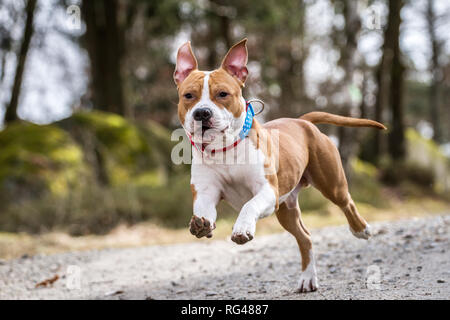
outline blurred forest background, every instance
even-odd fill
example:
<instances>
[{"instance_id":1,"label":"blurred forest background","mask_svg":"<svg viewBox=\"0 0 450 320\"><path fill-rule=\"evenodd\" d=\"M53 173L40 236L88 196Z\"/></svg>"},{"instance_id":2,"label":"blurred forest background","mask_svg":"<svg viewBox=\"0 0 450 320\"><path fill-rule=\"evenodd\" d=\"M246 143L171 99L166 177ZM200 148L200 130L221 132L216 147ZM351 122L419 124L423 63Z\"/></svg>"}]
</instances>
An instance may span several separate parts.
<instances>
[{"instance_id":1,"label":"blurred forest background","mask_svg":"<svg viewBox=\"0 0 450 320\"><path fill-rule=\"evenodd\" d=\"M367 129L321 127L338 145L351 185L351 190L363 213L374 212L373 219L396 217L421 212L448 212L450 194L450 0L317 0L252 0L246 1L226 0L97 0L93 1L45 0L0 0L0 231L42 233L59 230L75 235L106 233L120 224L130 225L146 221L173 228L186 226L192 213L189 186L189 165L177 166L171 162L170 153L175 141L170 140L171 130L180 127L176 115L177 93L172 77L177 47L187 40L191 41L201 69L208 70L218 67L228 48L244 37L248 38L250 76L243 95L247 98L255 97L266 101L266 110L258 119L264 121L279 117L296 117L315 109L338 114L375 119L388 125L388 133ZM304 213L334 220L334 212L324 198L311 188L299 194Z\"/></svg>"}]
</instances>

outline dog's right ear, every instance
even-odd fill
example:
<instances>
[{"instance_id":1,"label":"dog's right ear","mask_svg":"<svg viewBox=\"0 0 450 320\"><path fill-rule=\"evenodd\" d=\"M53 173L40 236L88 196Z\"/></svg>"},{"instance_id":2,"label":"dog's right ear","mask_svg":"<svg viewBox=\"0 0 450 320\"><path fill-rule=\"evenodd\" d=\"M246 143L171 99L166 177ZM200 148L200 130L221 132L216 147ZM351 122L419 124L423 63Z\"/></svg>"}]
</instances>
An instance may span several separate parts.
<instances>
[{"instance_id":1,"label":"dog's right ear","mask_svg":"<svg viewBox=\"0 0 450 320\"><path fill-rule=\"evenodd\" d=\"M177 54L177 58L175 71L173 76L175 83L179 86L184 80L193 70L197 69L197 61L192 51L191 46L189 41L180 47Z\"/></svg>"}]
</instances>

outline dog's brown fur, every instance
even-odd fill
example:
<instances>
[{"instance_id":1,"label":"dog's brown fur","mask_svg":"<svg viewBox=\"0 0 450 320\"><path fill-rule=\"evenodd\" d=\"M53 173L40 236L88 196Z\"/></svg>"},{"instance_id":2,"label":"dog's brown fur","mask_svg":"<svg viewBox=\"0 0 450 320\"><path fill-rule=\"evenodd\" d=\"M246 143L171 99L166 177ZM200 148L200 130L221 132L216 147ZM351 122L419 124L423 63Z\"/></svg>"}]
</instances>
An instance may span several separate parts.
<instances>
[{"instance_id":1,"label":"dog's brown fur","mask_svg":"<svg viewBox=\"0 0 450 320\"><path fill-rule=\"evenodd\" d=\"M257 121L255 126L259 135L264 135L264 131L271 132L277 129L279 148L274 147L270 148L273 152L279 151L277 155L267 154L267 148L262 150L270 160L278 157L279 162L275 177L272 176L269 180L278 195L285 195L303 183L312 185L316 188L327 198L342 209L345 215L352 231L356 233L363 232L367 225L366 221L360 216L349 193L346 179L338 150L328 137L322 133L313 123L326 123L340 125L367 126L385 129L383 125L372 120L348 118L321 112L315 112L304 115L299 119L278 119L268 122L261 127ZM302 257L302 271L308 266L310 258L309 253L312 245L309 233L302 221L300 209L297 202L292 209L286 203L282 203L276 212L277 217L281 225L296 238Z\"/></svg>"}]
</instances>

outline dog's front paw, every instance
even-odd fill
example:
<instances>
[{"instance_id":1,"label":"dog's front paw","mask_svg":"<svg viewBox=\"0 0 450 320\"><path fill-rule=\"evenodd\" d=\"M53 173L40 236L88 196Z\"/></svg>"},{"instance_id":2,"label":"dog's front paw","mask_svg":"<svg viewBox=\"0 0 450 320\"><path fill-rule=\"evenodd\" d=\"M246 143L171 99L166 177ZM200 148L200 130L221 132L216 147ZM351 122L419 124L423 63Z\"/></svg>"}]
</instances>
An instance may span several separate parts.
<instances>
[{"instance_id":1,"label":"dog's front paw","mask_svg":"<svg viewBox=\"0 0 450 320\"><path fill-rule=\"evenodd\" d=\"M233 227L233 231L231 236L231 240L236 243L239 244L244 244L249 241L251 241L254 237L255 229L256 227L255 222L247 221L237 221Z\"/></svg>"},{"instance_id":2,"label":"dog's front paw","mask_svg":"<svg viewBox=\"0 0 450 320\"><path fill-rule=\"evenodd\" d=\"M310 271L306 270L301 274L300 278L297 291L299 293L305 293L309 292L316 291L318 287L318 283L316 274Z\"/></svg>"},{"instance_id":3,"label":"dog's front paw","mask_svg":"<svg viewBox=\"0 0 450 320\"><path fill-rule=\"evenodd\" d=\"M198 238L200 238L206 236L207 238L211 238L212 236L212 232L215 228L215 223L209 223L211 222L203 217L201 217L201 218L194 215L191 219L190 224L190 232Z\"/></svg>"}]
</instances>

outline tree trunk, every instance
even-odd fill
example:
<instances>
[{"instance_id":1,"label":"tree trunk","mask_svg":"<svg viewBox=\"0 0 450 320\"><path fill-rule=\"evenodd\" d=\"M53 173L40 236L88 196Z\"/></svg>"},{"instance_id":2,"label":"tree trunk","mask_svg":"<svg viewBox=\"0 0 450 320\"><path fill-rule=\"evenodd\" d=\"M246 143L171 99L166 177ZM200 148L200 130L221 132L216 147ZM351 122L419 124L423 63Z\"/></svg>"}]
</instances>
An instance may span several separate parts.
<instances>
[{"instance_id":1,"label":"tree trunk","mask_svg":"<svg viewBox=\"0 0 450 320\"><path fill-rule=\"evenodd\" d=\"M375 120L382 123L385 122L384 116L386 111L389 110L391 82L391 75L392 63L394 52L395 42L398 42L398 36L399 32L396 20L400 18L397 14L400 12L396 12L396 0L389 0L389 9L387 26L384 32L384 40L382 52L382 57L376 73L377 89L375 107ZM374 141L371 154L375 163L377 163L381 156L386 153L386 142L381 131L375 129L374 136Z\"/></svg>"},{"instance_id":2,"label":"tree trunk","mask_svg":"<svg viewBox=\"0 0 450 320\"><path fill-rule=\"evenodd\" d=\"M351 110L353 102L350 93L350 88L353 84L353 76L355 69L355 57L357 49L357 37L361 27L361 23L357 13L357 3L352 0L342 0L343 8L343 12L345 20L345 27L344 29L346 42L344 47L341 48L341 64L345 71L345 75L343 81L344 88L343 88L346 99L345 105L341 109L340 114L344 116L351 116ZM355 144L356 142L354 138L355 128L338 127L339 148L339 152L341 156L342 163L348 179L350 181L351 171L349 166L351 158L355 152Z\"/></svg>"},{"instance_id":3,"label":"tree trunk","mask_svg":"<svg viewBox=\"0 0 450 320\"><path fill-rule=\"evenodd\" d=\"M278 108L270 109L267 114L268 118L287 117L298 117L305 112L305 108L310 106L305 90L304 67L305 62L308 55L308 49L305 43L306 33L305 29L307 4L304 0L299 0L293 5L287 13L288 17L294 11L297 20L295 25L291 25L286 21L282 31L275 31L275 33L267 34L262 37L262 42L260 46L274 52L267 52L267 56L277 57L269 62L276 64L277 74L267 76L280 86L281 91L278 100Z\"/></svg>"},{"instance_id":4,"label":"tree trunk","mask_svg":"<svg viewBox=\"0 0 450 320\"><path fill-rule=\"evenodd\" d=\"M369 118L367 110L367 107L365 97L367 90L369 80L368 69L367 65L364 63L362 67L363 78L361 91L362 93L362 98L359 106L360 114L360 118Z\"/></svg>"},{"instance_id":5,"label":"tree trunk","mask_svg":"<svg viewBox=\"0 0 450 320\"><path fill-rule=\"evenodd\" d=\"M436 16L433 8L434 0L428 0L426 17L431 48L432 50L432 55L430 65L430 72L432 76L429 94L430 116L431 121L434 131L433 138L437 143L442 142L442 135L440 121L439 101L440 87L440 74L439 65L440 45L437 39L436 34L436 28L435 24L436 20Z\"/></svg>"},{"instance_id":6,"label":"tree trunk","mask_svg":"<svg viewBox=\"0 0 450 320\"><path fill-rule=\"evenodd\" d=\"M118 0L99 0L91 1L85 0L82 4L82 15L86 24L86 32L84 36L84 43L87 50L90 62L91 84L91 97L93 108L105 111L116 113L123 116L127 116L131 113L127 109L124 99L123 86L122 66L124 55L124 41L123 29L118 20L119 7Z\"/></svg>"},{"instance_id":7,"label":"tree trunk","mask_svg":"<svg viewBox=\"0 0 450 320\"><path fill-rule=\"evenodd\" d=\"M207 18L208 30L205 43L208 52L206 62L207 68L214 69L218 67L221 61L220 55L217 49L217 44L221 39L227 51L233 45L232 32L232 21L227 10L227 1L219 0L209 0L210 9L207 13Z\"/></svg>"},{"instance_id":8,"label":"tree trunk","mask_svg":"<svg viewBox=\"0 0 450 320\"><path fill-rule=\"evenodd\" d=\"M383 113L386 108L387 102L387 97L389 89L388 82L389 84L389 79L387 70L388 64L386 55L388 51L386 47L386 32L385 35L385 43L382 56L381 61L376 72L377 89L375 107L375 120L383 124L384 120ZM374 163L377 163L384 152L382 137L381 133L377 130L375 130L374 135L374 139L371 152Z\"/></svg>"},{"instance_id":9,"label":"tree trunk","mask_svg":"<svg viewBox=\"0 0 450 320\"><path fill-rule=\"evenodd\" d=\"M403 4L403 0L390 0L389 5L389 9L392 14L392 22L393 51L391 74L391 85L389 99L391 107L392 124L392 129L389 135L389 152L393 160L402 160L405 155L404 119L403 112L403 94L404 80L403 78L405 69L402 63L399 42L401 18L400 14Z\"/></svg>"},{"instance_id":10,"label":"tree trunk","mask_svg":"<svg viewBox=\"0 0 450 320\"><path fill-rule=\"evenodd\" d=\"M35 8L36 8L36 0L28 0L26 7L26 22L24 30L24 33L18 56L18 59L14 81L12 90L10 102L6 109L5 118L5 123L8 124L18 119L17 111L23 76L26 61L30 43L34 30L33 24Z\"/></svg>"}]
</instances>

